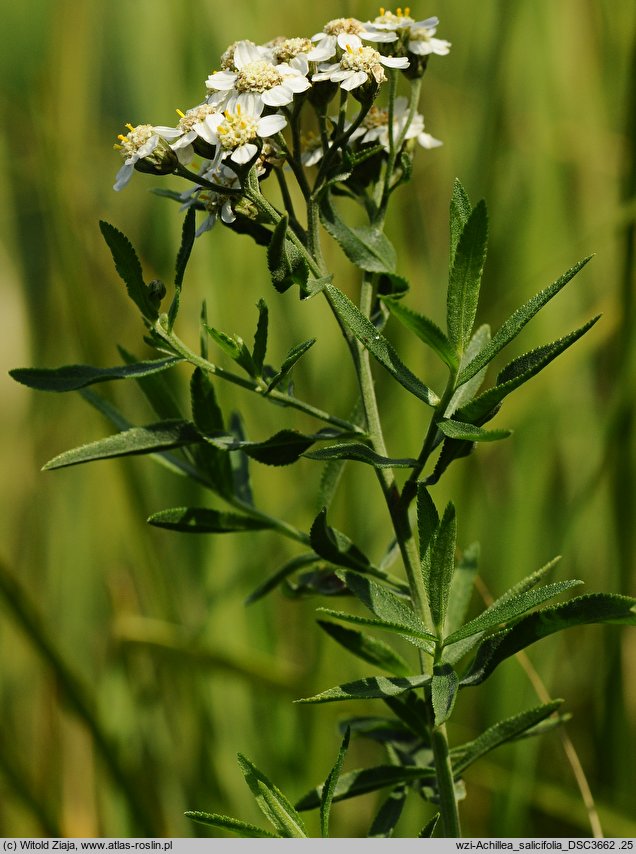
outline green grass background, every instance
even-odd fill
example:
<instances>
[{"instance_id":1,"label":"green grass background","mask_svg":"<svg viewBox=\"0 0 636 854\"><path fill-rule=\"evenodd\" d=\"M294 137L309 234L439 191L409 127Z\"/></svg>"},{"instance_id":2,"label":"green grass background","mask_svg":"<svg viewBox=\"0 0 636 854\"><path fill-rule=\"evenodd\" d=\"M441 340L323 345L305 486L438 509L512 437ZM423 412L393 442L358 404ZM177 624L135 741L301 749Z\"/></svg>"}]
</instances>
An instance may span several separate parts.
<instances>
[{"instance_id":1,"label":"green grass background","mask_svg":"<svg viewBox=\"0 0 636 854\"><path fill-rule=\"evenodd\" d=\"M112 428L78 397L32 393L6 376L10 367L81 362L105 366L118 363L117 343L144 357L140 322L111 266L96 223L104 217L131 236L150 276L170 279L182 219L176 206L147 192L162 180L138 174L120 195L110 190L119 162L111 147L124 122L173 124L176 109L199 103L205 78L229 42L311 34L334 16L374 17L376 6L356 0L325 0L319 9L287 0L220 2L4 0L0 64L5 132L0 142L2 420L0 424L2 606L0 612L0 832L4 835L188 835L205 832L181 816L185 809L208 809L260 821L234 758L242 750L293 798L324 778L338 750L337 722L354 707L296 707L291 700L369 672L366 666L346 658L313 626L315 602L289 602L279 593L246 609L242 599L294 550L267 533L234 538L188 538L144 526L150 512L207 498L145 459L40 473L41 464L65 449L107 434ZM636 594L634 567L634 153L636 5L608 0L427 0L411 10L417 18L440 15L439 35L454 42L450 57L432 59L422 92L427 128L445 147L418 155L413 184L402 190L387 229L400 254L399 270L412 281L411 305L442 322L447 250L447 207L452 179L458 175L474 199L488 199L492 233L479 317L496 327L516 306L590 251L598 256L514 344L517 353L565 333L601 311L604 318L584 340L504 406L496 424L514 428L514 437L459 464L433 495L440 506L452 495L458 505L460 542L481 541L484 581L495 594L561 552L557 578L579 577L592 589ZM566 698L569 733L584 765L608 836L636 836L633 808L636 723L636 640L633 631L589 627L546 641L529 652L551 695ZM256 319L255 302L264 294L272 312L272 361L280 361L292 344L316 334L319 340L296 379L300 395L346 417L355 379L342 365L344 348L323 305L276 294L268 283L262 251L220 228L198 241L185 287L179 334L194 343L199 302L205 295L212 324L250 339ZM588 835L589 824L557 734L502 750L466 774L469 796L462 807L465 830L475 835ZM537 701L528 679L512 660L486 686L461 697L449 735L455 743ZM353 467L334 508L333 521L377 557L388 535L373 477ZM305 460L296 470L254 470L255 488L262 506L307 528L315 512L316 464ZM416 454L425 424L421 406L378 374L390 454ZM283 425L311 428L310 422L220 388L224 407L247 406L250 435L263 438ZM334 834L364 836L377 802L370 796L334 808ZM438 369L419 345L398 336L402 356L433 386L441 380ZM139 424L152 419L132 387L99 387ZM432 808L415 801L404 814L400 835L416 835ZM354 291L336 246L326 249L343 289ZM348 768L378 759L365 744L353 745ZM175 375L183 397L188 372Z\"/></svg>"}]
</instances>

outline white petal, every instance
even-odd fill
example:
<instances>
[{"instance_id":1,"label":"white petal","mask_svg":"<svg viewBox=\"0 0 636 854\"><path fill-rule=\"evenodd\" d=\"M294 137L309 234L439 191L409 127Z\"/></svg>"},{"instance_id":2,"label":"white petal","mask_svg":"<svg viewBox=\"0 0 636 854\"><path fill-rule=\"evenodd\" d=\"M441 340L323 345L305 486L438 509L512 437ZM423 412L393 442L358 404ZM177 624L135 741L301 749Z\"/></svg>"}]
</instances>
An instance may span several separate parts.
<instances>
[{"instance_id":1,"label":"white petal","mask_svg":"<svg viewBox=\"0 0 636 854\"><path fill-rule=\"evenodd\" d=\"M258 151L258 147L254 144L250 143L246 143L236 148L229 158L238 164L244 164L250 161L255 156Z\"/></svg>"},{"instance_id":2,"label":"white petal","mask_svg":"<svg viewBox=\"0 0 636 854\"><path fill-rule=\"evenodd\" d=\"M422 21L418 21L413 25L413 29L418 28L431 29L436 28L439 24L439 19L436 17L431 17Z\"/></svg>"},{"instance_id":3,"label":"white petal","mask_svg":"<svg viewBox=\"0 0 636 854\"><path fill-rule=\"evenodd\" d=\"M435 138L426 132L422 132L417 136L417 140L420 145L426 149L430 149L442 146L443 142Z\"/></svg>"},{"instance_id":4,"label":"white petal","mask_svg":"<svg viewBox=\"0 0 636 854\"><path fill-rule=\"evenodd\" d=\"M350 73L349 77L341 82L341 88L347 91L351 91L364 83L368 80L367 72L361 71Z\"/></svg>"},{"instance_id":5,"label":"white petal","mask_svg":"<svg viewBox=\"0 0 636 854\"><path fill-rule=\"evenodd\" d=\"M174 139L181 136L183 132L178 128L163 126L154 126L154 130L163 138L166 140Z\"/></svg>"},{"instance_id":6,"label":"white petal","mask_svg":"<svg viewBox=\"0 0 636 854\"><path fill-rule=\"evenodd\" d=\"M229 224L235 221L236 217L232 209L230 201L226 200L222 205L221 214L221 218L224 223Z\"/></svg>"},{"instance_id":7,"label":"white petal","mask_svg":"<svg viewBox=\"0 0 636 854\"><path fill-rule=\"evenodd\" d=\"M428 55L433 52L429 42L425 40L413 40L408 42L408 50L409 52L419 56L423 56Z\"/></svg>"},{"instance_id":8,"label":"white petal","mask_svg":"<svg viewBox=\"0 0 636 854\"><path fill-rule=\"evenodd\" d=\"M262 60L262 54L257 46L246 41L239 41L234 52L234 64L239 69L251 62Z\"/></svg>"},{"instance_id":9,"label":"white petal","mask_svg":"<svg viewBox=\"0 0 636 854\"><path fill-rule=\"evenodd\" d=\"M398 38L396 33L392 31L384 32L365 31L360 37L364 40L379 43L386 43L395 41Z\"/></svg>"},{"instance_id":10,"label":"white petal","mask_svg":"<svg viewBox=\"0 0 636 854\"><path fill-rule=\"evenodd\" d=\"M256 118L263 113L264 105L260 94L249 92L244 92L237 95L233 95L229 100L226 108L229 112L234 113L239 109L242 113L250 116Z\"/></svg>"},{"instance_id":11,"label":"white petal","mask_svg":"<svg viewBox=\"0 0 636 854\"><path fill-rule=\"evenodd\" d=\"M237 78L237 74L223 71L213 73L207 78L206 83L207 88L216 90L227 91L232 89Z\"/></svg>"},{"instance_id":12,"label":"white petal","mask_svg":"<svg viewBox=\"0 0 636 854\"><path fill-rule=\"evenodd\" d=\"M303 92L310 88L311 84L307 78L303 76L297 76L293 77L286 77L284 85L287 87L295 94Z\"/></svg>"},{"instance_id":13,"label":"white petal","mask_svg":"<svg viewBox=\"0 0 636 854\"><path fill-rule=\"evenodd\" d=\"M219 125L224 121L223 116L216 114L218 115L208 116L201 122L197 123L194 127L194 129L199 137L200 137L205 141L213 145L217 145L219 141L217 132Z\"/></svg>"},{"instance_id":14,"label":"white petal","mask_svg":"<svg viewBox=\"0 0 636 854\"><path fill-rule=\"evenodd\" d=\"M301 54L292 58L290 63L290 67L304 76L308 74L309 64L307 54Z\"/></svg>"},{"instance_id":15,"label":"white petal","mask_svg":"<svg viewBox=\"0 0 636 854\"><path fill-rule=\"evenodd\" d=\"M393 68L404 69L409 67L409 61L407 57L387 57L381 55L380 61L384 66Z\"/></svg>"},{"instance_id":16,"label":"white petal","mask_svg":"<svg viewBox=\"0 0 636 854\"><path fill-rule=\"evenodd\" d=\"M430 41L433 53L440 55L448 55L449 51L450 51L451 43L448 41L435 38L430 39Z\"/></svg>"},{"instance_id":17,"label":"white petal","mask_svg":"<svg viewBox=\"0 0 636 854\"><path fill-rule=\"evenodd\" d=\"M293 100L293 92L291 88L285 84L280 84L267 91L263 92L261 96L263 102L268 106L275 107L289 105Z\"/></svg>"},{"instance_id":18,"label":"white petal","mask_svg":"<svg viewBox=\"0 0 636 854\"><path fill-rule=\"evenodd\" d=\"M341 49L345 50L349 47L352 49L356 50L362 46L362 42L358 36L354 34L342 33L337 36L337 42Z\"/></svg>"},{"instance_id":19,"label":"white petal","mask_svg":"<svg viewBox=\"0 0 636 854\"><path fill-rule=\"evenodd\" d=\"M134 171L134 166L131 164L124 164L117 173L115 183L112 188L116 191L119 191L125 187L130 180Z\"/></svg>"},{"instance_id":20,"label":"white petal","mask_svg":"<svg viewBox=\"0 0 636 854\"><path fill-rule=\"evenodd\" d=\"M156 133L145 143L137 150L138 159L144 158L148 156L154 151L157 146L159 142L159 137Z\"/></svg>"},{"instance_id":21,"label":"white petal","mask_svg":"<svg viewBox=\"0 0 636 854\"><path fill-rule=\"evenodd\" d=\"M258 122L257 127L257 132L260 137L266 137L274 135L283 129L287 124L286 119L282 116L276 114L261 118Z\"/></svg>"},{"instance_id":22,"label":"white petal","mask_svg":"<svg viewBox=\"0 0 636 854\"><path fill-rule=\"evenodd\" d=\"M216 218L216 214L209 214L204 220L195 233L195 238L200 236L207 231L211 230L215 224Z\"/></svg>"}]
</instances>

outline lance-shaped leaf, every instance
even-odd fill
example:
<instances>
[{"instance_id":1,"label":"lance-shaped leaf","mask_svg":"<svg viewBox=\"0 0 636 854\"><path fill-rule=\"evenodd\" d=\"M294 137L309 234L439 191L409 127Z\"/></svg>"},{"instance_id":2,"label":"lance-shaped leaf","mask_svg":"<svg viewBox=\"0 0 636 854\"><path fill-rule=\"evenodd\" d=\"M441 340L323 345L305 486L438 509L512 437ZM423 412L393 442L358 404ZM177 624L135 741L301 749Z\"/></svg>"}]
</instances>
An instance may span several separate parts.
<instances>
[{"instance_id":1,"label":"lance-shaped leaf","mask_svg":"<svg viewBox=\"0 0 636 854\"><path fill-rule=\"evenodd\" d=\"M429 318L408 308L400 301L384 297L383 302L387 307L392 315L435 352L446 365L452 369L457 368L458 360L455 350L442 330Z\"/></svg>"},{"instance_id":2,"label":"lance-shaped leaf","mask_svg":"<svg viewBox=\"0 0 636 854\"><path fill-rule=\"evenodd\" d=\"M374 819L367 835L367 838L390 838L393 834L398 821L402 813L406 800L408 789L406 785L400 784L393 789L380 808Z\"/></svg>"},{"instance_id":3,"label":"lance-shaped leaf","mask_svg":"<svg viewBox=\"0 0 636 854\"><path fill-rule=\"evenodd\" d=\"M337 784L340 777L345 757L349 746L350 736L350 731L347 727L342 741L336 761L329 773L322 788L320 806L320 814L321 836L325 838L329 837L329 822L330 812Z\"/></svg>"},{"instance_id":4,"label":"lance-shaped leaf","mask_svg":"<svg viewBox=\"0 0 636 854\"><path fill-rule=\"evenodd\" d=\"M132 245L126 236L112 225L104 221L100 221L100 230L111 252L117 272L125 284L128 294L138 307L144 317L151 321L157 320L158 315L158 303L154 296L154 290L144 283L142 268L137 255Z\"/></svg>"},{"instance_id":5,"label":"lance-shaped leaf","mask_svg":"<svg viewBox=\"0 0 636 854\"><path fill-rule=\"evenodd\" d=\"M367 445L357 442L336 444L303 454L306 458L319 461L340 460L349 460L362 462L377 468L411 468L416 464L416 460L412 458L388 458L380 455Z\"/></svg>"},{"instance_id":6,"label":"lance-shaped leaf","mask_svg":"<svg viewBox=\"0 0 636 854\"><path fill-rule=\"evenodd\" d=\"M440 818L440 813L436 813L431 819L423 828L420 832L417 838L432 838Z\"/></svg>"},{"instance_id":7,"label":"lance-shaped leaf","mask_svg":"<svg viewBox=\"0 0 636 854\"><path fill-rule=\"evenodd\" d=\"M462 625L468 610L473 591L479 563L480 548L478 543L474 543L465 549L456 565L451 584L445 622L445 632L449 635Z\"/></svg>"},{"instance_id":8,"label":"lance-shaped leaf","mask_svg":"<svg viewBox=\"0 0 636 854\"><path fill-rule=\"evenodd\" d=\"M200 811L195 811L189 810L183 814L197 823L230 831L242 838L280 838L264 829L252 824L228 816Z\"/></svg>"},{"instance_id":9,"label":"lance-shaped leaf","mask_svg":"<svg viewBox=\"0 0 636 854\"><path fill-rule=\"evenodd\" d=\"M443 417L450 418L456 410L474 398L484 381L487 370L485 366L480 370L468 381L457 387L445 412ZM490 328L489 324L483 324L475 331L464 352L460 364L460 371L490 342Z\"/></svg>"},{"instance_id":10,"label":"lance-shaped leaf","mask_svg":"<svg viewBox=\"0 0 636 854\"><path fill-rule=\"evenodd\" d=\"M332 638L351 653L365 661L395 676L407 676L411 673L413 668L396 652L388 644L360 631L346 628L338 624L318 619L318 625Z\"/></svg>"},{"instance_id":11,"label":"lance-shaped leaf","mask_svg":"<svg viewBox=\"0 0 636 854\"><path fill-rule=\"evenodd\" d=\"M369 677L336 686L309 698L298 699L296 703L310 704L361 699L380 699L397 696L409 690L423 687L431 682L431 676L421 675L410 677Z\"/></svg>"},{"instance_id":12,"label":"lance-shaped leaf","mask_svg":"<svg viewBox=\"0 0 636 854\"><path fill-rule=\"evenodd\" d=\"M296 345L290 349L279 371L274 374L269 382L266 392L270 392L286 380L293 368L300 359L313 345L317 340L313 338Z\"/></svg>"},{"instance_id":13,"label":"lance-shaped leaf","mask_svg":"<svg viewBox=\"0 0 636 854\"><path fill-rule=\"evenodd\" d=\"M592 256L588 256L576 264L550 285L534 296L512 314L502 325L489 343L474 355L472 359L463 366L458 377L458 385L464 384L484 367L509 343L516 337L527 323L588 263Z\"/></svg>"},{"instance_id":14,"label":"lance-shaped leaf","mask_svg":"<svg viewBox=\"0 0 636 854\"><path fill-rule=\"evenodd\" d=\"M345 572L342 575L348 587L359 600L376 616L381 620L406 626L423 638L433 641L434 637L430 634L407 600L390 590L385 586L367 577Z\"/></svg>"},{"instance_id":15,"label":"lance-shaped leaf","mask_svg":"<svg viewBox=\"0 0 636 854\"><path fill-rule=\"evenodd\" d=\"M108 368L100 368L87 365L69 365L54 369L36 369L28 368L11 370L9 374L15 380L28 387L43 391L62 392L77 390L101 382L124 379L136 379L164 371L182 361L181 357L169 357L164 359L145 361Z\"/></svg>"},{"instance_id":16,"label":"lance-shaped leaf","mask_svg":"<svg viewBox=\"0 0 636 854\"><path fill-rule=\"evenodd\" d=\"M222 412L216 398L214 387L207 373L197 367L193 373L190 385L192 414L195 425L203 433L207 433L224 430L224 421ZM193 455L196 463L206 474L210 483L218 494L225 496L233 496L234 489L231 462L227 453L205 442L193 448Z\"/></svg>"},{"instance_id":17,"label":"lance-shaped leaf","mask_svg":"<svg viewBox=\"0 0 636 854\"><path fill-rule=\"evenodd\" d=\"M109 437L66 451L47 462L43 469L49 470L99 460L131 455L155 453L196 443L203 441L201 435L191 422L179 420L171 420L140 427L134 427Z\"/></svg>"},{"instance_id":18,"label":"lance-shaped leaf","mask_svg":"<svg viewBox=\"0 0 636 854\"><path fill-rule=\"evenodd\" d=\"M285 214L274 229L267 251L267 261L273 285L279 293L283 293L296 284L302 288L306 286L309 276L309 269L305 259L293 243L287 236L288 230L288 215Z\"/></svg>"},{"instance_id":19,"label":"lance-shaped leaf","mask_svg":"<svg viewBox=\"0 0 636 854\"><path fill-rule=\"evenodd\" d=\"M321 221L328 232L339 244L350 261L362 270L378 273L391 273L395 272L396 258L395 251L391 243L379 229L369 226L354 228L349 227L337 214L326 193L320 206Z\"/></svg>"},{"instance_id":20,"label":"lance-shaped leaf","mask_svg":"<svg viewBox=\"0 0 636 854\"><path fill-rule=\"evenodd\" d=\"M272 528L273 524L265 520L235 513L218 511L210 508L190 507L175 507L152 514L146 521L153 526L181 532L203 534L235 533L262 530Z\"/></svg>"},{"instance_id":21,"label":"lance-shaped leaf","mask_svg":"<svg viewBox=\"0 0 636 854\"><path fill-rule=\"evenodd\" d=\"M436 775L432 768L424 768L417 766L406 766L385 765L355 770L342 775L339 780L334 794L333 801L340 801L403 783L434 780ZM297 802L296 807L299 811L311 810L319 806L322 790L321 785L308 793Z\"/></svg>"},{"instance_id":22,"label":"lance-shaped leaf","mask_svg":"<svg viewBox=\"0 0 636 854\"><path fill-rule=\"evenodd\" d=\"M430 494L422 482L418 482L417 487L417 514L420 559L423 561L430 543L439 525L439 515Z\"/></svg>"},{"instance_id":23,"label":"lance-shaped leaf","mask_svg":"<svg viewBox=\"0 0 636 854\"><path fill-rule=\"evenodd\" d=\"M221 348L227 355L248 373L249 376L254 377L258 376L258 372L252 358L252 355L242 338L238 335L231 336L204 323L203 326L209 335Z\"/></svg>"},{"instance_id":24,"label":"lance-shaped leaf","mask_svg":"<svg viewBox=\"0 0 636 854\"><path fill-rule=\"evenodd\" d=\"M491 442L501 440L507 438L512 435L512 431L507 429L493 430L487 430L469 423L445 419L441 419L437 425L439 430L448 438L473 442Z\"/></svg>"},{"instance_id":25,"label":"lance-shaped leaf","mask_svg":"<svg viewBox=\"0 0 636 854\"><path fill-rule=\"evenodd\" d=\"M431 696L434 713L435 726L439 726L446 722L450 716L454 707L459 685L459 679L453 668L448 664L436 664L431 682Z\"/></svg>"},{"instance_id":26,"label":"lance-shaped leaf","mask_svg":"<svg viewBox=\"0 0 636 854\"><path fill-rule=\"evenodd\" d=\"M194 207L189 207L186 213L182 229L182 237L180 247L177 255L175 273L175 291L173 299L168 312L168 331L172 330L175 321L179 310L181 293L184 275L194 243L196 228L196 215Z\"/></svg>"},{"instance_id":27,"label":"lance-shaped leaf","mask_svg":"<svg viewBox=\"0 0 636 854\"><path fill-rule=\"evenodd\" d=\"M482 199L475 207L465 224L458 241L450 272L447 299L447 317L448 337L460 357L471 336L476 314L483 269L485 261L488 235L488 218L485 204Z\"/></svg>"},{"instance_id":28,"label":"lance-shaped leaf","mask_svg":"<svg viewBox=\"0 0 636 854\"><path fill-rule=\"evenodd\" d=\"M227 451L239 450L248 456L266 465L279 466L288 465L297 461L310 446L319 439L323 438L323 434L305 435L293 430L282 430L262 442L252 442L240 439L230 433L210 433L204 436L205 441L217 448ZM325 436L331 436L328 432Z\"/></svg>"},{"instance_id":29,"label":"lance-shaped leaf","mask_svg":"<svg viewBox=\"0 0 636 854\"><path fill-rule=\"evenodd\" d=\"M454 632L445 639L444 644L451 644L478 633L484 633L518 618L528 611L540 605L564 591L584 583L579 580L566 580L530 590L505 599L498 600L478 616Z\"/></svg>"},{"instance_id":30,"label":"lance-shaped leaf","mask_svg":"<svg viewBox=\"0 0 636 854\"><path fill-rule=\"evenodd\" d=\"M276 572L271 575L254 590L245 600L245 604L250 604L262 598L277 587L297 571L315 563L319 561L319 556L312 552L307 554L299 555L284 563Z\"/></svg>"},{"instance_id":31,"label":"lance-shaped leaf","mask_svg":"<svg viewBox=\"0 0 636 854\"><path fill-rule=\"evenodd\" d=\"M320 607L318 611L341 621L356 625L360 625L397 634L417 647L432 655L435 650L435 638L425 631L397 621L391 621L351 614L328 608Z\"/></svg>"},{"instance_id":32,"label":"lance-shaped leaf","mask_svg":"<svg viewBox=\"0 0 636 854\"><path fill-rule=\"evenodd\" d=\"M314 520L310 532L310 544L317 554L337 566L342 566L364 572L371 566L370 561L346 535L326 523L326 508L323 508Z\"/></svg>"},{"instance_id":33,"label":"lance-shaped leaf","mask_svg":"<svg viewBox=\"0 0 636 854\"><path fill-rule=\"evenodd\" d=\"M422 571L432 617L439 634L444 624L449 592L455 564L456 526L455 509L453 504L449 503L446 508L444 514L424 556L422 563Z\"/></svg>"},{"instance_id":34,"label":"lance-shaped leaf","mask_svg":"<svg viewBox=\"0 0 636 854\"><path fill-rule=\"evenodd\" d=\"M267 348L268 333L269 313L267 305L263 299L259 299L257 306L259 313L252 354L252 360L258 377L262 375Z\"/></svg>"},{"instance_id":35,"label":"lance-shaped leaf","mask_svg":"<svg viewBox=\"0 0 636 854\"><path fill-rule=\"evenodd\" d=\"M375 359L405 388L421 400L431 406L436 406L439 402L439 397L419 380L402 362L390 343L347 297L333 285L327 285L325 289L338 316L343 323L368 350Z\"/></svg>"},{"instance_id":36,"label":"lance-shaped leaf","mask_svg":"<svg viewBox=\"0 0 636 854\"><path fill-rule=\"evenodd\" d=\"M466 191L459 180L455 179L453 187L450 205L450 238L449 242L450 254L450 262L449 266L452 268L458 243L465 226L472 212L472 206L470 200Z\"/></svg>"},{"instance_id":37,"label":"lance-shaped leaf","mask_svg":"<svg viewBox=\"0 0 636 854\"><path fill-rule=\"evenodd\" d=\"M378 716L355 716L357 717L346 718L340 721L339 726L340 732L347 728L357 735L381 743L390 743L397 742L411 744L414 740L414 736L410 729L397 719Z\"/></svg>"},{"instance_id":38,"label":"lance-shaped leaf","mask_svg":"<svg viewBox=\"0 0 636 854\"><path fill-rule=\"evenodd\" d=\"M474 686L484 681L501 662L546 636L565 629L584 624L603 624L636 625L636 599L622 595L597 593L578 597L562 604L543 609L525 616L511 628L503 630L486 638L479 646L474 661L461 681L461 686Z\"/></svg>"},{"instance_id":39,"label":"lance-shaped leaf","mask_svg":"<svg viewBox=\"0 0 636 854\"><path fill-rule=\"evenodd\" d=\"M472 401L458 410L456 414L458 420L474 423L478 423L492 416L505 397L537 374L559 355L567 349L587 332L599 319L600 315L593 318L577 330L551 343L532 350L528 353L510 362L500 373L497 378L497 384L480 395Z\"/></svg>"},{"instance_id":40,"label":"lance-shaped leaf","mask_svg":"<svg viewBox=\"0 0 636 854\"><path fill-rule=\"evenodd\" d=\"M517 739L523 734L554 713L564 701L558 699L503 720L490 727L474 740L451 750L451 758L454 775L458 776L477 760L504 743Z\"/></svg>"},{"instance_id":41,"label":"lance-shaped leaf","mask_svg":"<svg viewBox=\"0 0 636 854\"><path fill-rule=\"evenodd\" d=\"M306 838L306 831L303 821L292 804L272 782L243 755L239 753L238 757L240 766L246 781L256 800L258 806L274 827L278 835L284 838Z\"/></svg>"}]
</instances>

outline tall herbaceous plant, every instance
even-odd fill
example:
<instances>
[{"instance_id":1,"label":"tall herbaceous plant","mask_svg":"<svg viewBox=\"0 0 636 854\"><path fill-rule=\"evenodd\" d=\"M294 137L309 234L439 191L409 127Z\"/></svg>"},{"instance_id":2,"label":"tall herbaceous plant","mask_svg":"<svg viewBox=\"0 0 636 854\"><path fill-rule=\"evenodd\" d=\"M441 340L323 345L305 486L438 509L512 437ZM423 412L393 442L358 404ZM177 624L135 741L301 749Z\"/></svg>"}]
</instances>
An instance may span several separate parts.
<instances>
[{"instance_id":1,"label":"tall herbaceous plant","mask_svg":"<svg viewBox=\"0 0 636 854\"><path fill-rule=\"evenodd\" d=\"M331 808L337 802L382 789L384 797L367 835L389 837L396 831L407 798L422 803L421 836L461 836L459 804L467 794L461 775L475 762L505 742L539 735L563 723L562 699L545 702L498 722L467 743L449 743L446 726L457 700L469 697L507 659L549 634L586 623L635 624L636 600L617 594L590 593L552 602L582 582L559 579L556 558L516 584L470 619L467 615L478 571L479 546L461 542L453 503L437 507L436 486L451 465L477 450L480 443L504 441L511 431L491 424L505 400L591 329L597 318L508 362L499 355L590 259L584 258L514 311L493 335L487 323L474 328L489 231L485 202L473 205L459 180L450 194L450 250L445 320L433 320L411 307L426 301L417 281L407 283L384 225L391 202L407 192L414 157L442 144L427 131L418 104L427 63L449 54L450 42L437 37L438 18L416 20L409 10L384 11L370 23L350 18L333 19L311 37L278 38L261 45L242 39L227 47L194 107L180 113L176 126L128 125L115 146L123 160L114 188L121 191L136 172L178 178L156 192L175 201L183 213L182 237L171 285L147 279L131 242L109 222L99 224L119 275L145 326L145 340L157 357L141 362L126 356L115 368L72 365L56 369L17 369L13 378L35 389L78 391L114 424L115 434L59 455L44 467L52 469L114 457L145 454L209 490L204 506L169 507L150 516L149 524L182 533L250 535L267 529L294 543L294 557L268 575L250 597L252 603L282 586L319 601L318 626L336 643L377 672L331 688L320 685L304 704L356 702L354 715L341 720L342 741L328 777L294 803L247 758L239 753L240 769L266 820L263 827L213 812L191 811L193 820L249 837L304 837L303 811L319 809L321 834L328 837ZM263 247L263 294L254 311L254 339L212 326L203 299L199 341L183 341L179 329L180 296L196 241L217 224ZM313 305L325 301L339 330L342 359L350 359L357 379L343 411L333 412L329 386L311 400L292 382L296 364L313 360L316 337L283 341L287 356L279 363L269 359L270 305L298 298ZM305 531L279 516L250 489L251 466L291 467L302 458L321 468L319 512ZM375 495L359 496L365 505L377 499L385 512L384 551L376 555L346 535L347 520L331 508L343 477L357 466L370 466L378 483ZM376 395L375 375L384 372L418 401L423 427L419 447L400 447L400 416ZM154 422L138 426L87 387L114 380L134 381L157 413ZM246 408L276 406L281 428L273 435L247 435L240 413L223 413L216 390L225 382L240 387ZM189 412L179 411L160 375L180 364L190 366ZM382 756L373 767L351 768L346 755L351 738L372 740ZM351 264L351 276L337 280L326 265L321 245L327 233ZM417 338L421 347L414 367L404 364L390 338L403 330ZM446 371L446 385L433 388L424 374L436 359ZM289 428L289 409L303 413L305 432ZM389 414L394 433L387 442L382 426ZM225 289L228 300L242 298L236 290ZM289 336L282 321L275 334ZM290 489L304 489L292 475Z\"/></svg>"}]
</instances>

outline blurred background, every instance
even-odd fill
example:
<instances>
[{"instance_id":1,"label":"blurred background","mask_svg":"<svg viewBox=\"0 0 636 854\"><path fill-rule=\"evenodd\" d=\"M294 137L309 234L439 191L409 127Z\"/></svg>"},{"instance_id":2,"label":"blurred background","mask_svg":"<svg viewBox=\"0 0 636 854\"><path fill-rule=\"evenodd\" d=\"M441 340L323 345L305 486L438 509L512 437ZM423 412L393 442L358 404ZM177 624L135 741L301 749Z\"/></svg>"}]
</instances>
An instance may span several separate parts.
<instances>
[{"instance_id":1,"label":"blurred background","mask_svg":"<svg viewBox=\"0 0 636 854\"><path fill-rule=\"evenodd\" d=\"M145 457L42 473L40 467L60 451L106 435L114 429L79 397L31 392L7 378L10 367L120 363L116 345L148 358L138 314L127 299L97 227L100 217L114 223L136 243L148 278L170 278L182 223L177 206L148 192L160 185L183 189L179 181L137 174L121 194L110 189L121 161L111 147L125 122L167 124L203 98L203 82L231 41L313 34L335 16L375 17L376 6L356 0L322 0L320 12L291 0L218 2L4 0L0 58L5 133L0 143L1 442L0 645L0 834L13 836L187 836L207 832L182 817L185 809L207 809L261 822L236 763L237 750L246 754L294 799L324 778L338 752L338 719L355 712L353 705L297 706L290 701L369 672L313 627L316 600L289 602L279 591L246 609L243 599L295 551L268 532L242 537L187 537L145 526L147 515L167 507L210 500ZM495 595L560 553L555 579L578 577L588 589L634 594L634 248L636 117L636 5L605 0L437 0L411 9L413 17L440 16L438 36L454 43L449 57L432 57L421 100L427 128L445 147L418 155L413 183L397 199L387 228L412 287L409 304L443 323L448 201L454 176L490 206L491 240L478 319L497 327L514 308L586 254L597 256L516 341L508 357L565 334L599 312L604 318L583 340L506 404L494 424L515 429L513 437L460 463L433 493L439 507L452 495L458 506L460 544L481 541L483 581ZM569 733L584 768L607 836L636 836L633 806L636 735L636 633L628 629L589 627L554 637L529 651L551 697L565 697ZM198 310L205 296L212 325L251 340L262 295L271 310L271 361L280 363L290 346L315 334L320 340L295 376L298 395L347 417L355 380L341 368L341 341L319 299L300 304L292 291L280 297L268 282L263 251L220 227L198 240L186 281L178 333L196 347ZM587 814L557 733L504 748L466 773L469 796L462 808L465 831L476 836L589 836ZM525 672L510 660L483 689L461 696L450 731L453 744L539 701ZM262 507L307 529L314 514L319 465L304 460L295 471L254 466L254 489ZM351 466L330 520L378 558L388 536L372 475ZM419 403L377 375L385 403L389 452L417 454L425 424ZM246 404L250 436L261 439L283 426L312 429L300 415L255 404L223 386L218 392L225 411ZM364 836L378 803L373 795L334 808L334 834ZM97 388L138 425L153 420L134 387L119 383ZM434 388L443 375L426 353L392 326L401 354ZM400 835L417 835L432 807L413 801L399 826ZM325 248L343 289L353 289L338 248ZM353 745L348 768L379 759L365 744ZM175 392L186 398L188 370L174 371Z\"/></svg>"}]
</instances>

